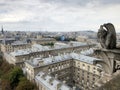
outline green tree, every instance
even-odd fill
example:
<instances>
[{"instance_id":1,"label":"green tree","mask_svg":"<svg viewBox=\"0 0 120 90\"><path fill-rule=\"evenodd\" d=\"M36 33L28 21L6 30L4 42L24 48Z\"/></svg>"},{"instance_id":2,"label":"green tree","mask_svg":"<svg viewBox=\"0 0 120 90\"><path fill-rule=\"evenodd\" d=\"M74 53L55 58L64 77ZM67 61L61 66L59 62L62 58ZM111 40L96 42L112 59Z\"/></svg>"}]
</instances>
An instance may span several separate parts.
<instances>
[{"instance_id":1,"label":"green tree","mask_svg":"<svg viewBox=\"0 0 120 90\"><path fill-rule=\"evenodd\" d=\"M56 36L58 37L55 37L56 41L60 41L60 36Z\"/></svg>"},{"instance_id":2,"label":"green tree","mask_svg":"<svg viewBox=\"0 0 120 90\"><path fill-rule=\"evenodd\" d=\"M13 65L9 64L5 61L1 60L0 71L1 69L3 73L8 73L13 67Z\"/></svg>"},{"instance_id":3,"label":"green tree","mask_svg":"<svg viewBox=\"0 0 120 90\"><path fill-rule=\"evenodd\" d=\"M0 67L2 65L3 61L0 57Z\"/></svg>"},{"instance_id":4,"label":"green tree","mask_svg":"<svg viewBox=\"0 0 120 90\"><path fill-rule=\"evenodd\" d=\"M33 83L29 82L30 81L25 78L25 77L22 77L21 79L20 77L20 81L17 87L16 86L16 90L36 90L38 89L35 89L35 85Z\"/></svg>"},{"instance_id":5,"label":"green tree","mask_svg":"<svg viewBox=\"0 0 120 90\"><path fill-rule=\"evenodd\" d=\"M39 90L35 88L38 88L32 83L28 81L30 80L27 80L23 74L23 73L22 69L13 65L8 64L5 60L0 59L0 79L1 77L0 81L0 85L2 88L2 90L17 90L15 89L20 90Z\"/></svg>"},{"instance_id":6,"label":"green tree","mask_svg":"<svg viewBox=\"0 0 120 90\"><path fill-rule=\"evenodd\" d=\"M23 73L23 71L18 67L14 67L14 69L12 69L11 73L10 71L9 79L10 83L12 87L12 88L16 87L19 82L19 79L24 76Z\"/></svg>"}]
</instances>

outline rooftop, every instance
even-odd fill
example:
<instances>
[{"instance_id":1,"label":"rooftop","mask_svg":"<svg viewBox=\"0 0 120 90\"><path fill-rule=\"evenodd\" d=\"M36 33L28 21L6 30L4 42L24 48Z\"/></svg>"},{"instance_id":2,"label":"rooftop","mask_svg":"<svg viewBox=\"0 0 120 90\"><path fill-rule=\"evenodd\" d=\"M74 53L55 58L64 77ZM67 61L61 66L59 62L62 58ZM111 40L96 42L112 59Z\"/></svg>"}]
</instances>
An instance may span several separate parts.
<instances>
[{"instance_id":1,"label":"rooftop","mask_svg":"<svg viewBox=\"0 0 120 90\"><path fill-rule=\"evenodd\" d=\"M29 53L41 51L49 50L49 47L45 46L42 46L38 44L34 44L33 43L32 48L24 49L15 51L10 53L11 55L15 57L15 56L24 55L31 54Z\"/></svg>"},{"instance_id":2,"label":"rooftop","mask_svg":"<svg viewBox=\"0 0 120 90\"><path fill-rule=\"evenodd\" d=\"M35 39L34 41L44 41L55 40L54 38L43 38L39 39Z\"/></svg>"},{"instance_id":3,"label":"rooftop","mask_svg":"<svg viewBox=\"0 0 120 90\"><path fill-rule=\"evenodd\" d=\"M72 41L69 43L73 46L80 46L89 45L85 42L82 42Z\"/></svg>"},{"instance_id":4,"label":"rooftop","mask_svg":"<svg viewBox=\"0 0 120 90\"><path fill-rule=\"evenodd\" d=\"M94 51L91 47L90 49L83 51L81 51L81 54L84 55L89 55L94 53Z\"/></svg>"},{"instance_id":5,"label":"rooftop","mask_svg":"<svg viewBox=\"0 0 120 90\"><path fill-rule=\"evenodd\" d=\"M80 45L76 46L72 46L66 47L67 46L63 47L50 48L47 46L43 46L39 44L33 44L31 48L19 50L12 52L10 54L15 57L16 56L25 55L35 52L45 51L52 50L56 50L54 49L58 50L56 49L61 49L73 47L78 47ZM88 46L89 45L84 45L80 47Z\"/></svg>"},{"instance_id":6,"label":"rooftop","mask_svg":"<svg viewBox=\"0 0 120 90\"><path fill-rule=\"evenodd\" d=\"M31 60L29 60L26 62L30 64L34 67L38 67L51 64L63 61L68 60L79 60L83 62L89 63L90 64L94 64L94 61L101 60L96 58L95 58L83 55L75 53L69 53L71 54L66 54L55 56L51 56L47 58L35 58Z\"/></svg>"},{"instance_id":7,"label":"rooftop","mask_svg":"<svg viewBox=\"0 0 120 90\"><path fill-rule=\"evenodd\" d=\"M11 45L23 45L27 44L27 42L19 41L13 41L15 42L11 43Z\"/></svg>"},{"instance_id":8,"label":"rooftop","mask_svg":"<svg viewBox=\"0 0 120 90\"><path fill-rule=\"evenodd\" d=\"M46 86L49 90L56 90L56 89L59 90L71 90L70 87L69 87L63 83L58 80L54 78L49 75L45 75L45 73L43 72L39 72L35 77L35 81L41 83ZM57 89L57 88L58 88L59 89Z\"/></svg>"}]
</instances>

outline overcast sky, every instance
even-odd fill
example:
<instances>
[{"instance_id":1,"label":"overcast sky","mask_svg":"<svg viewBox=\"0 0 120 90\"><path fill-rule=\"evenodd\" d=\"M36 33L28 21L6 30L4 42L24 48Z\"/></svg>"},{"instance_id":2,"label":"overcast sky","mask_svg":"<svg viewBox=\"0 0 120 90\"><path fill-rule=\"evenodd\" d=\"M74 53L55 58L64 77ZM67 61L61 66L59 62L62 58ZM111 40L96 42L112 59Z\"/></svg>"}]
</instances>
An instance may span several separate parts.
<instances>
[{"instance_id":1,"label":"overcast sky","mask_svg":"<svg viewBox=\"0 0 120 90\"><path fill-rule=\"evenodd\" d=\"M3 25L5 30L19 30L23 31L27 30L28 31L35 30L40 31L38 30L51 31L73 31L88 30L92 30L97 31L100 25L104 23L110 22L114 24L116 29L116 31L120 32L120 0L0 0L0 26L2 26Z\"/></svg>"}]
</instances>

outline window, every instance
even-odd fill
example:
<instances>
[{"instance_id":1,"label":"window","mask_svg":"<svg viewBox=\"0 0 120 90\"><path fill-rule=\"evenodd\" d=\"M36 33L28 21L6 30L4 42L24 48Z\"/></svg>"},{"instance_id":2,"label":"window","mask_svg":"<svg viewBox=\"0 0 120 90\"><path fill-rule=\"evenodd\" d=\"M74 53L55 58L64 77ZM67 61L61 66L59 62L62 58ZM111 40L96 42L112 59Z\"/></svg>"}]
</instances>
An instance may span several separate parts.
<instances>
[{"instance_id":1,"label":"window","mask_svg":"<svg viewBox=\"0 0 120 90\"><path fill-rule=\"evenodd\" d=\"M93 73L96 73L94 70Z\"/></svg>"},{"instance_id":2,"label":"window","mask_svg":"<svg viewBox=\"0 0 120 90\"><path fill-rule=\"evenodd\" d=\"M61 69L59 65L59 71Z\"/></svg>"},{"instance_id":3,"label":"window","mask_svg":"<svg viewBox=\"0 0 120 90\"><path fill-rule=\"evenodd\" d=\"M82 83L84 83L84 77L82 80Z\"/></svg>"},{"instance_id":4,"label":"window","mask_svg":"<svg viewBox=\"0 0 120 90\"><path fill-rule=\"evenodd\" d=\"M90 66L88 66L88 72L90 70Z\"/></svg>"},{"instance_id":5,"label":"window","mask_svg":"<svg viewBox=\"0 0 120 90\"><path fill-rule=\"evenodd\" d=\"M54 70L54 68L52 68L52 73Z\"/></svg>"},{"instance_id":6,"label":"window","mask_svg":"<svg viewBox=\"0 0 120 90\"><path fill-rule=\"evenodd\" d=\"M95 79L96 78L93 78L93 82Z\"/></svg>"},{"instance_id":7,"label":"window","mask_svg":"<svg viewBox=\"0 0 120 90\"><path fill-rule=\"evenodd\" d=\"M57 69L57 66L54 68Z\"/></svg>"},{"instance_id":8,"label":"window","mask_svg":"<svg viewBox=\"0 0 120 90\"><path fill-rule=\"evenodd\" d=\"M91 73L88 72L87 74L89 75Z\"/></svg>"},{"instance_id":9,"label":"window","mask_svg":"<svg viewBox=\"0 0 120 90\"><path fill-rule=\"evenodd\" d=\"M87 86L89 86L89 79L87 82Z\"/></svg>"},{"instance_id":10,"label":"window","mask_svg":"<svg viewBox=\"0 0 120 90\"><path fill-rule=\"evenodd\" d=\"M49 66L48 71L50 72L51 71Z\"/></svg>"},{"instance_id":11,"label":"window","mask_svg":"<svg viewBox=\"0 0 120 90\"><path fill-rule=\"evenodd\" d=\"M87 82L89 82L89 79L87 79Z\"/></svg>"},{"instance_id":12,"label":"window","mask_svg":"<svg viewBox=\"0 0 120 90\"><path fill-rule=\"evenodd\" d=\"M93 69L95 70L97 68L94 67Z\"/></svg>"},{"instance_id":13,"label":"window","mask_svg":"<svg viewBox=\"0 0 120 90\"><path fill-rule=\"evenodd\" d=\"M62 70L64 68L63 64L62 66Z\"/></svg>"},{"instance_id":14,"label":"window","mask_svg":"<svg viewBox=\"0 0 120 90\"><path fill-rule=\"evenodd\" d=\"M89 78L89 76L86 77Z\"/></svg>"},{"instance_id":15,"label":"window","mask_svg":"<svg viewBox=\"0 0 120 90\"><path fill-rule=\"evenodd\" d=\"M69 64L66 65L69 66Z\"/></svg>"},{"instance_id":16,"label":"window","mask_svg":"<svg viewBox=\"0 0 120 90\"><path fill-rule=\"evenodd\" d=\"M74 64L75 66L75 61Z\"/></svg>"}]
</instances>

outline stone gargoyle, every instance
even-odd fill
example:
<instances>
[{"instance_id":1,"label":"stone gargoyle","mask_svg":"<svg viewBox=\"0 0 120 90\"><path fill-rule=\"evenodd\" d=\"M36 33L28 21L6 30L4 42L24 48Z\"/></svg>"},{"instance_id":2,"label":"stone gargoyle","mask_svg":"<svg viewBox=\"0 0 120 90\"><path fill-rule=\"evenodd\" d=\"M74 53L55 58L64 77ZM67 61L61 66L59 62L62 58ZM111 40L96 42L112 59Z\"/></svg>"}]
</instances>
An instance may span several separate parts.
<instances>
[{"instance_id":1,"label":"stone gargoyle","mask_svg":"<svg viewBox=\"0 0 120 90\"><path fill-rule=\"evenodd\" d=\"M113 24L111 23L108 23L101 25L99 29L97 34L98 40L100 43L103 49L104 48L108 49L112 49L116 48L116 32Z\"/></svg>"}]
</instances>

